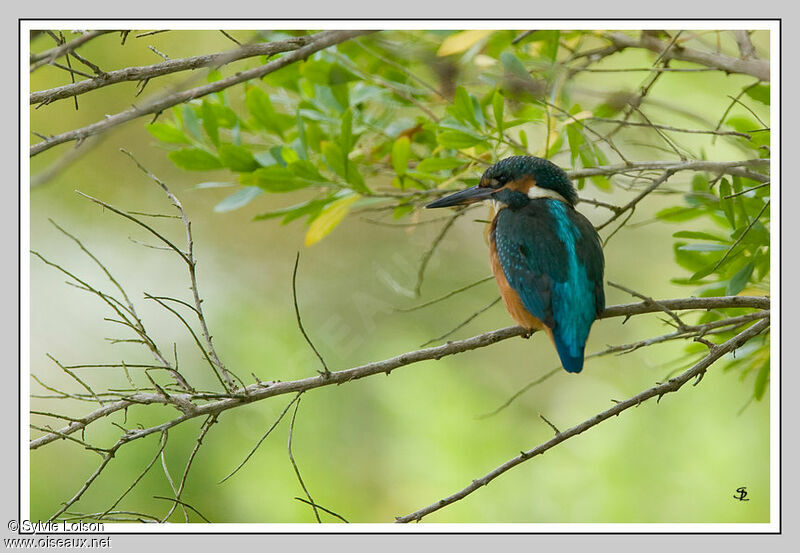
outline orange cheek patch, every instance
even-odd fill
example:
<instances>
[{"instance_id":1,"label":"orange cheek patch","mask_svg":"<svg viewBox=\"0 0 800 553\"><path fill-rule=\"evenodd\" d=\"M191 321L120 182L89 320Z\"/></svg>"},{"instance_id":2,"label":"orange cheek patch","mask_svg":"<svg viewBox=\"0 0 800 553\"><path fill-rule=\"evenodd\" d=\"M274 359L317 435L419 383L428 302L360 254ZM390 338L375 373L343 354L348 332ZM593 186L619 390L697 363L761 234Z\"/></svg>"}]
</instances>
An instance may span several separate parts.
<instances>
[{"instance_id":1,"label":"orange cheek patch","mask_svg":"<svg viewBox=\"0 0 800 553\"><path fill-rule=\"evenodd\" d=\"M509 182L505 187L510 190L518 191L522 193L527 195L530 188L536 186L536 182L534 178L529 176L524 177L524 178Z\"/></svg>"}]
</instances>

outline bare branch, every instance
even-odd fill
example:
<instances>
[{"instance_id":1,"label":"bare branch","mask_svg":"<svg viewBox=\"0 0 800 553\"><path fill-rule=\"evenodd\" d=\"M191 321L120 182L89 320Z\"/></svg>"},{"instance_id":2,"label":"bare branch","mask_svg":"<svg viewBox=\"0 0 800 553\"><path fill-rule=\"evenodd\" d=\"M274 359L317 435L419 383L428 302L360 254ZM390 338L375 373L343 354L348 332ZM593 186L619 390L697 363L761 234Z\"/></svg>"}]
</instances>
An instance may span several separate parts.
<instances>
[{"instance_id":1,"label":"bare branch","mask_svg":"<svg viewBox=\"0 0 800 553\"><path fill-rule=\"evenodd\" d=\"M226 52L174 59L165 62L144 66L130 67L105 73L77 83L30 93L30 104L47 103L82 94L100 88L123 82L138 82L178 72L210 67L215 68L240 60L260 56L270 56L298 49L312 42L317 35L310 35L273 42L249 44L237 49Z\"/></svg>"},{"instance_id":2,"label":"bare branch","mask_svg":"<svg viewBox=\"0 0 800 553\"><path fill-rule=\"evenodd\" d=\"M405 523L420 520L424 517L464 498L509 470L530 459L545 452L568 439L578 435L604 421L621 413L626 410L654 397L660 398L666 394L675 392L691 379L699 377L716 361L724 355L740 347L750 339L769 327L769 319L763 319L719 346L711 350L703 359L681 374L616 404L610 408L561 433L544 443L520 454L472 483L458 492L410 514L396 518L396 522Z\"/></svg>"},{"instance_id":3,"label":"bare branch","mask_svg":"<svg viewBox=\"0 0 800 553\"><path fill-rule=\"evenodd\" d=\"M99 36L109 33L116 32L112 30L101 30L88 32L69 42L39 53L30 55L30 63L33 64L30 70L32 72L39 67L50 63L63 55L73 51L78 47Z\"/></svg>"},{"instance_id":4,"label":"bare branch","mask_svg":"<svg viewBox=\"0 0 800 553\"><path fill-rule=\"evenodd\" d=\"M33 156L65 142L78 141L106 131L121 124L146 115L159 113L171 107L230 87L250 80L260 78L281 68L306 58L316 52L354 37L366 34L374 31L324 31L315 35L312 42L262 66L240 72L215 82L156 98L124 111L107 117L97 122L82 128L72 130L49 138L30 147L30 155Z\"/></svg>"},{"instance_id":5,"label":"bare branch","mask_svg":"<svg viewBox=\"0 0 800 553\"><path fill-rule=\"evenodd\" d=\"M662 54L662 58L680 60L718 69L727 73L737 73L750 75L764 81L770 81L770 66L768 61L755 59L743 59L735 58L719 53L710 53L677 45L665 52L666 43L647 33L642 33L638 39L622 33L609 33L604 35L616 48L644 48Z\"/></svg>"},{"instance_id":6,"label":"bare branch","mask_svg":"<svg viewBox=\"0 0 800 553\"><path fill-rule=\"evenodd\" d=\"M481 334L470 338L405 353L388 359L334 372L327 377L320 375L292 381L253 384L235 394L204 404L195 406L194 410L185 412L180 416L157 426L132 431L125 438L130 441L173 427L195 417L221 413L226 410L275 396L306 391L322 387L341 384L383 373L387 374L398 368L488 346L507 339L527 334L528 330L518 326L512 326ZM88 414L78 422L74 422L61 429L31 440L29 445L30 449L36 449L84 428L95 421L133 405L153 403L167 405L172 402L160 394L148 393L135 393L118 400ZM658 300L659 304L671 310L735 308L769 309L771 299L766 296L726 296L722 297L698 297ZM650 301L610 306L598 318L626 317L662 311ZM183 400L189 401L195 398L189 394L172 394Z\"/></svg>"}]
</instances>

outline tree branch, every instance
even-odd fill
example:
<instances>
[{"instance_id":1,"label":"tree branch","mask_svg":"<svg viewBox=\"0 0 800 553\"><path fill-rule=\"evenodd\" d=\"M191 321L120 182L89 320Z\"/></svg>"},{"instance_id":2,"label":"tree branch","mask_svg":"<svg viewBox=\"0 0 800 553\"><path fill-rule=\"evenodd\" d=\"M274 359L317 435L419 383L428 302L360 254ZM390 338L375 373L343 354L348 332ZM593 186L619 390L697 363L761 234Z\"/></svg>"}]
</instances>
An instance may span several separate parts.
<instances>
[{"instance_id":1,"label":"tree branch","mask_svg":"<svg viewBox=\"0 0 800 553\"><path fill-rule=\"evenodd\" d=\"M693 171L705 171L725 173L745 177L758 182L766 182L770 176L740 169L744 167L769 167L770 162L769 158L753 158L755 159L732 161L707 161L701 160L679 161L653 161L633 162L628 165L624 164L592 167L566 171L570 178L575 179L600 175L609 175L637 171L650 170L675 172L688 170Z\"/></svg>"},{"instance_id":2,"label":"tree branch","mask_svg":"<svg viewBox=\"0 0 800 553\"><path fill-rule=\"evenodd\" d=\"M638 406L643 402L654 397L660 398L666 394L677 391L687 382L693 378L700 378L711 365L724 355L740 347L746 342L766 329L769 325L769 319L763 319L719 346L712 348L702 360L681 374L631 397L563 432L558 433L551 439L517 456L480 478L472 481L472 483L458 492L410 514L396 518L396 522L405 523L420 520L424 517L464 498L509 470L526 461L551 449L561 443L632 407Z\"/></svg>"},{"instance_id":3,"label":"tree branch","mask_svg":"<svg viewBox=\"0 0 800 553\"><path fill-rule=\"evenodd\" d=\"M301 392L326 386L343 384L355 380L383 373L388 374L397 368L432 359L438 360L443 357L487 346L513 337L525 335L528 331L518 326L511 326L442 345L409 352L381 361L317 376L291 381L268 383L259 383L238 389L234 394L200 405L189 403L193 400L204 399L204 394L174 394L167 396L157 393L137 393L123 397L88 414L77 422L73 422L61 429L31 440L29 445L30 449L36 449L77 431L102 418L136 404L151 404L174 405L181 408L183 415L153 427L129 431L124 437L125 441L131 441L170 428L195 417L221 413L229 409L279 395ZM694 297L678 299L659 300L657 304L649 301L608 307L598 318L627 317L647 313L662 312L663 308L674 310L733 308L769 309L771 298L756 296L727 296L723 297ZM191 409L186 405L194 405Z\"/></svg>"},{"instance_id":4,"label":"tree branch","mask_svg":"<svg viewBox=\"0 0 800 553\"><path fill-rule=\"evenodd\" d=\"M638 39L621 33L609 33L604 36L610 40L614 46L620 49L629 48L644 48L660 54L663 59L667 60L672 59L690 62L713 68L729 73L736 73L750 75L764 81L770 81L770 65L768 61L757 59L743 59L731 57L720 53L710 53L675 45L667 51L665 51L667 44L650 34L642 33Z\"/></svg>"},{"instance_id":5,"label":"tree branch","mask_svg":"<svg viewBox=\"0 0 800 553\"><path fill-rule=\"evenodd\" d=\"M39 67L50 63L59 57L75 50L76 48L97 37L108 33L117 32L112 30L99 30L85 33L71 41L36 54L32 53L30 56L30 63L34 64L30 70L32 72Z\"/></svg>"},{"instance_id":6,"label":"tree branch","mask_svg":"<svg viewBox=\"0 0 800 553\"><path fill-rule=\"evenodd\" d=\"M375 31L356 30L358 31L324 31L312 36L313 40L306 45L264 65L248 70L240 72L218 81L153 99L143 104L107 117L90 125L54 136L30 146L30 156L34 156L59 144L72 141L81 141L90 136L97 135L121 124L148 114L157 114L171 107L230 87L253 79L257 79L293 63L304 59L316 52L354 37L370 33Z\"/></svg>"},{"instance_id":7,"label":"tree branch","mask_svg":"<svg viewBox=\"0 0 800 553\"><path fill-rule=\"evenodd\" d=\"M312 42L319 35L308 35L274 42L251 44L226 52L170 60L165 62L145 66L131 67L107 72L89 79L72 84L57 87L50 89L30 93L30 104L48 104L54 101L78 95L107 86L123 82L138 82L173 73L207 67L219 67L238 60L260 56L270 56L280 53L296 50Z\"/></svg>"}]
</instances>

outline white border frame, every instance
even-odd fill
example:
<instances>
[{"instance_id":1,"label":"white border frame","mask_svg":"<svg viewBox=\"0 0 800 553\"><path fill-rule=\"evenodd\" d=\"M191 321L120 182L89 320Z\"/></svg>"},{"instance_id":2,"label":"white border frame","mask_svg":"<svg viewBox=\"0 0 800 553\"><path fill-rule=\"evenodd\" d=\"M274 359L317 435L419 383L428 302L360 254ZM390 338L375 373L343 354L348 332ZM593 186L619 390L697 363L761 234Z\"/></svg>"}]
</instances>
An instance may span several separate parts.
<instances>
[{"instance_id":1,"label":"white border frame","mask_svg":"<svg viewBox=\"0 0 800 553\"><path fill-rule=\"evenodd\" d=\"M28 71L30 50L28 35L30 30L43 28L122 29L227 30L251 30L268 24L272 29L389 29L393 30L436 29L487 29L496 30L528 28L533 23L537 29L680 29L695 30L718 29L770 30L771 102L771 174L778 186L771 188L771 361L770 386L770 523L628 523L624 524L554 523L474 523L376 524L243 523L142 524L105 523L102 534L215 533L541 533L775 533L780 532L780 358L781 277L780 272L780 196L781 110L780 101L781 77L780 20L708 19L686 20L655 19L651 20L565 20L561 19L463 20L297 20L128 20L124 19L70 20L21 20L19 37L20 123L20 369L20 441L19 464L20 518L25 521L30 512L30 450L28 446L30 394L30 232L30 159L27 145L30 139L29 103L30 83Z\"/></svg>"}]
</instances>

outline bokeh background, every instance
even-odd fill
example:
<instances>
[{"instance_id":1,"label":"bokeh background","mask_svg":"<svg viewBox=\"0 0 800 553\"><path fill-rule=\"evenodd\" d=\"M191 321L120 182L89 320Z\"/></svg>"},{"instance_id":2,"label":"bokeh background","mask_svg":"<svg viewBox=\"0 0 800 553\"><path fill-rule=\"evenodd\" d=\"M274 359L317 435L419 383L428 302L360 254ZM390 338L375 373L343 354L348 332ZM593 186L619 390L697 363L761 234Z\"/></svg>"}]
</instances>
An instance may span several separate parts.
<instances>
[{"instance_id":1,"label":"bokeh background","mask_svg":"<svg viewBox=\"0 0 800 553\"><path fill-rule=\"evenodd\" d=\"M411 296L421 258L439 231L441 223L413 226L375 225L375 214L352 215L319 244L305 248L305 225L251 220L259 213L298 201L298 197L263 195L239 210L222 213L213 210L231 189L196 189L198 182L231 180L226 171L197 174L179 170L167 159L165 147L147 133L141 120L114 130L86 154L30 194L31 248L87 280L106 286L102 272L50 220L77 236L124 284L150 330L169 351L175 342L183 368L197 383L214 384L192 341L171 315L141 299L144 292L190 298L185 268L175 255L141 246L132 240L151 241L138 228L75 194L78 190L130 211L170 213L164 194L118 150L124 147L173 189L193 221L200 291L217 348L225 364L247 380L292 380L313 375L320 365L296 328L290 281L296 252L302 252L296 287L305 327L333 371L408 352L451 329L497 296L492 281L438 304L409 313L396 312L490 275L481 208L460 219L430 259L419 300ZM553 348L541 334L529 340L515 339L466 353L404 367L390 374L304 393L295 424L292 451L314 500L353 522L388 522L455 492L517 454L552 437L540 414L563 430L648 387L700 358L679 341L589 361L579 376L559 372L492 417L483 417L528 383L559 365ZM769 397L751 403L753 374L745 382L718 367L712 368L700 384L630 410L512 470L469 497L424 519L428 522L769 522ZM287 454L287 417L235 477L218 484L243 458L292 398L281 396L225 412L207 436L195 460L182 498L213 522L313 522ZM103 303L68 284L59 272L31 258L31 373L56 388L76 391L76 384L47 357L48 353L64 363L150 362L149 353L132 344L111 344L106 338L123 337ZM606 278L657 298L689 296L692 290L669 283L680 271L674 261L671 234L683 226L652 220L655 213L673 203L671 195L652 195L640 206L632 222L651 223L622 229L606 247ZM31 520L47 519L95 471L100 456L63 440L31 452ZM115 34L88 44L84 54L102 67L122 67L160 62L148 44L174 58L230 49L232 43L217 31L184 31L133 39L122 49ZM82 126L128 107L136 90L130 82L81 96L78 111L69 99L30 111L31 128L47 135ZM668 75L651 93L652 99L679 104L691 89L691 111L719 118L721 90L735 94L749 79L709 72ZM158 449L158 435L122 449L114 463L71 511L102 512L134 480ZM586 353L670 331L657 315L599 321L594 325ZM172 494L159 462L117 508L163 516L170 503L153 498ZM170 431L165 459L173 478L180 477L203 420L197 419ZM643 77L636 73L586 73L575 77L587 91L637 90ZM499 303L452 336L462 338L513 324ZM156 424L177 413L170 407L133 408L113 421L128 426ZM709 159L732 159L742 154L724 141L686 134L681 143L703 150ZM33 397L30 408L81 416L93 404ZM128 385L120 371L97 368L79 374L97 390ZM67 75L47 66L31 75L32 91L65 84ZM73 147L67 144L32 158L32 175L38 175ZM649 66L653 58L635 50L607 59L606 66ZM112 444L120 430L108 423L85 431L88 442ZM587 188L587 196L620 204L631 196L615 188L609 193ZM164 218L153 223L178 242L183 238L179 222ZM626 293L607 287L608 305L633 301ZM578 208L596 224L608 214L587 204ZM679 173L670 184L675 190L686 186L692 175ZM753 35L759 50L768 52L768 33ZM748 503L732 499L741 485L749 490ZM34 51L52 46L44 35L31 44ZM167 77L148 86L151 93L170 83ZM32 423L58 425L52 419L33 417ZM658 152L645 150L640 159L658 159ZM48 393L32 380L34 395ZM676 115L670 124L692 126ZM419 221L442 216L422 212ZM569 157L554 158L564 167Z\"/></svg>"}]
</instances>

